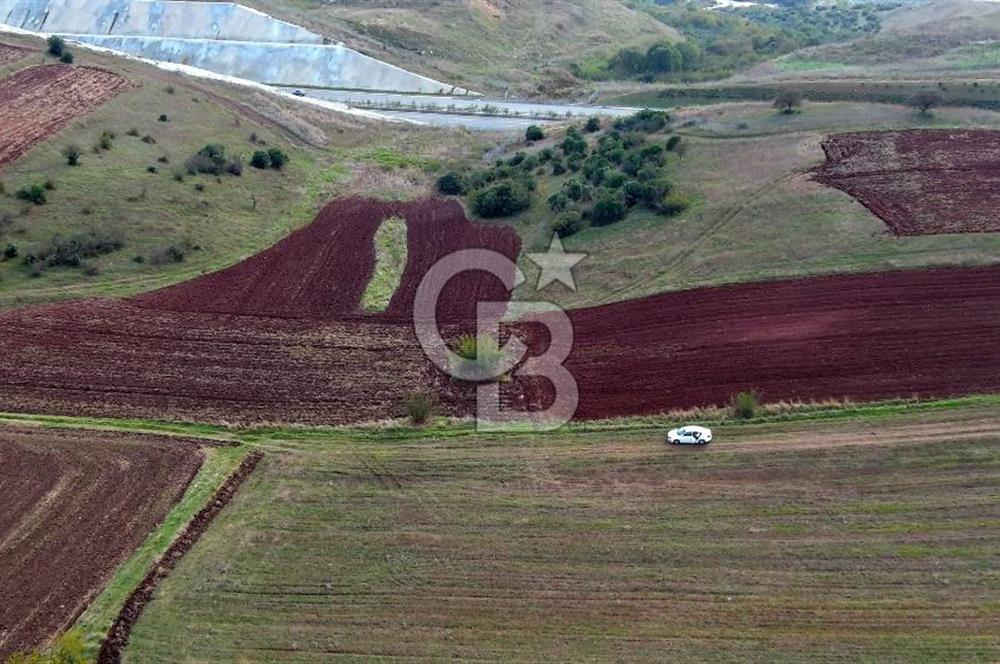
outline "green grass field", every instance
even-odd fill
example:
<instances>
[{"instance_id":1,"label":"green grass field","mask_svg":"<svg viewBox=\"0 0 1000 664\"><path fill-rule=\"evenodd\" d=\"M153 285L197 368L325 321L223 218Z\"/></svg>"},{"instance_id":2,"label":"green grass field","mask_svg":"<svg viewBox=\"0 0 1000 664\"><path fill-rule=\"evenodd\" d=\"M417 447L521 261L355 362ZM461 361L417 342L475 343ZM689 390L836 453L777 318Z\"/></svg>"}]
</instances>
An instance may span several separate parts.
<instances>
[{"instance_id":1,"label":"green grass field","mask_svg":"<svg viewBox=\"0 0 1000 664\"><path fill-rule=\"evenodd\" d=\"M126 662L319 662L424 658L502 661L782 661L842 658L857 661L990 661L1000 650L995 553L1000 537L995 490L1000 477L1000 426L995 405L969 405L886 416L722 426L709 449L668 449L659 429L501 437L400 437L300 430L261 432L253 436L268 456L234 501L160 590L134 631Z\"/></svg>"}]
</instances>

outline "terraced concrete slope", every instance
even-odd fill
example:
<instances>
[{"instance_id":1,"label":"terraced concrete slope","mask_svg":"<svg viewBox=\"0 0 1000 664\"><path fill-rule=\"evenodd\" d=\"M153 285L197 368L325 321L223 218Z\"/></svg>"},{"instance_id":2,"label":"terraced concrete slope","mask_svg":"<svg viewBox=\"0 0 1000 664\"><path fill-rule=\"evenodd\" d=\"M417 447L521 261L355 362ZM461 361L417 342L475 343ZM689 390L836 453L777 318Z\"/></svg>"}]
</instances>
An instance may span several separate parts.
<instances>
[{"instance_id":1,"label":"terraced concrete slope","mask_svg":"<svg viewBox=\"0 0 1000 664\"><path fill-rule=\"evenodd\" d=\"M181 0L0 0L0 23L35 32L62 34L74 40L149 59L184 64L261 83L293 86L424 93L467 94L466 90L419 75L370 57L341 45L329 45L324 38L301 27L234 3L212 3Z\"/></svg>"},{"instance_id":2,"label":"terraced concrete slope","mask_svg":"<svg viewBox=\"0 0 1000 664\"><path fill-rule=\"evenodd\" d=\"M3 22L26 30L73 34L128 36L155 36L185 38L322 44L322 37L296 25L275 19L261 12L233 3L216 3L151 0L0 0L0 18Z\"/></svg>"}]
</instances>

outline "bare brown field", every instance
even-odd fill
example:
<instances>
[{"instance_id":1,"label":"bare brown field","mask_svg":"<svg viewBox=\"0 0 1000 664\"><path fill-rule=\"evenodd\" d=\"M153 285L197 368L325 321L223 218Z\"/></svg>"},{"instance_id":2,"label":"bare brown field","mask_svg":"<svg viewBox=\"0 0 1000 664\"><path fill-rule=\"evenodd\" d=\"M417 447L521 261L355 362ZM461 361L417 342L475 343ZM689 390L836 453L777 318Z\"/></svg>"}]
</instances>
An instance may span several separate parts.
<instances>
[{"instance_id":1,"label":"bare brown field","mask_svg":"<svg viewBox=\"0 0 1000 664\"><path fill-rule=\"evenodd\" d=\"M0 424L0 578L0 658L22 649L38 647L70 625L109 580L113 572L164 518L183 493L204 460L196 440L78 430L59 430Z\"/></svg>"}]
</instances>

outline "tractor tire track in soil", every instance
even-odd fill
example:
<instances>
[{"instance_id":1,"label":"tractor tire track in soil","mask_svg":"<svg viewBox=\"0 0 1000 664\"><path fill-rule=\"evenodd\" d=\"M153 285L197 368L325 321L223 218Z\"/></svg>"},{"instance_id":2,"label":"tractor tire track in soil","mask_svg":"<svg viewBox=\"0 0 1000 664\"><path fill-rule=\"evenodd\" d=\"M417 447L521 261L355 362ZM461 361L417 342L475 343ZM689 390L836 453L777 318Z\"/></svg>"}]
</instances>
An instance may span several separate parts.
<instances>
[{"instance_id":1,"label":"tractor tire track in soil","mask_svg":"<svg viewBox=\"0 0 1000 664\"><path fill-rule=\"evenodd\" d=\"M118 94L128 86L128 81L117 74L94 67L76 67L65 65L42 65L28 68L0 81L0 135L4 139L0 144L0 167L16 159L37 143L55 134L75 118L85 115L92 109Z\"/></svg>"},{"instance_id":2,"label":"tractor tire track in soil","mask_svg":"<svg viewBox=\"0 0 1000 664\"><path fill-rule=\"evenodd\" d=\"M828 161L814 171L814 180L848 193L886 223L893 234L900 236L951 233L1000 232L1000 130L919 129L914 130L862 132L839 134L828 137L822 145Z\"/></svg>"},{"instance_id":3,"label":"tractor tire track in soil","mask_svg":"<svg viewBox=\"0 0 1000 664\"><path fill-rule=\"evenodd\" d=\"M231 501L239 488L255 469L264 455L259 451L253 451L247 455L238 468L217 491L209 503L197 514L153 567L136 590L129 597L109 631L101 646L97 659L97 664L119 664L133 628L148 603L152 601L155 590L177 565L185 554L191 550L215 518Z\"/></svg>"},{"instance_id":4,"label":"tractor tire track in soil","mask_svg":"<svg viewBox=\"0 0 1000 664\"><path fill-rule=\"evenodd\" d=\"M163 519L185 491L203 463L202 441L187 438L9 425L0 426L0 523L0 662L14 651L37 647L67 627L108 582L116 569Z\"/></svg>"}]
</instances>

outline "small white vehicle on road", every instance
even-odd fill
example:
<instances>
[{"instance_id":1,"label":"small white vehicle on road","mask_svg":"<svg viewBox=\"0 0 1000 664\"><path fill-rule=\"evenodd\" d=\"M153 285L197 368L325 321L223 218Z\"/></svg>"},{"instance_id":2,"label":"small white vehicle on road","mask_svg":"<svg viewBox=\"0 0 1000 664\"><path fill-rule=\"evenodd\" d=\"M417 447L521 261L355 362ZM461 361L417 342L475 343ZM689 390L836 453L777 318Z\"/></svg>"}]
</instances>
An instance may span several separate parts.
<instances>
[{"instance_id":1,"label":"small white vehicle on road","mask_svg":"<svg viewBox=\"0 0 1000 664\"><path fill-rule=\"evenodd\" d=\"M667 435L667 440L669 444L675 445L679 444L702 445L706 445L712 441L712 433L711 429L704 427L691 425L670 430Z\"/></svg>"}]
</instances>

